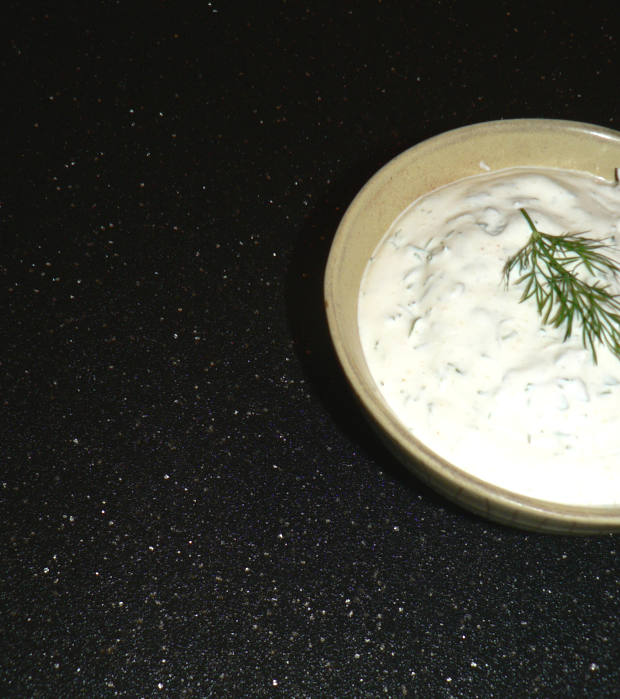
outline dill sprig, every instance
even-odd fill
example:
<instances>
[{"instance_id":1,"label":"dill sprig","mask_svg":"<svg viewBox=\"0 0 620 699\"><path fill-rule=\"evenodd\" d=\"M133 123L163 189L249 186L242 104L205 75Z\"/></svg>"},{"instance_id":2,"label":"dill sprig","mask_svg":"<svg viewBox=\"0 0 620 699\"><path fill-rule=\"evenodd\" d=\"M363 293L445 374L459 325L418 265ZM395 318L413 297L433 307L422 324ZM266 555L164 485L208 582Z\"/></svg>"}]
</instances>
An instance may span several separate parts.
<instances>
[{"instance_id":1,"label":"dill sprig","mask_svg":"<svg viewBox=\"0 0 620 699\"><path fill-rule=\"evenodd\" d=\"M609 285L605 280L620 274L620 266L604 252L611 247L604 241L585 237L579 233L552 235L538 230L525 209L521 208L521 212L530 227L531 235L526 245L507 261L504 267L504 282L508 285L511 272L517 266L520 277L514 282L526 284L520 302L534 297L543 323L556 327L565 326L564 341L570 337L576 321L580 322L583 345L591 350L594 362L597 362L596 344L603 343L620 359L620 295L611 293ZM600 277L590 284L578 276L577 272L584 269L593 277Z\"/></svg>"}]
</instances>

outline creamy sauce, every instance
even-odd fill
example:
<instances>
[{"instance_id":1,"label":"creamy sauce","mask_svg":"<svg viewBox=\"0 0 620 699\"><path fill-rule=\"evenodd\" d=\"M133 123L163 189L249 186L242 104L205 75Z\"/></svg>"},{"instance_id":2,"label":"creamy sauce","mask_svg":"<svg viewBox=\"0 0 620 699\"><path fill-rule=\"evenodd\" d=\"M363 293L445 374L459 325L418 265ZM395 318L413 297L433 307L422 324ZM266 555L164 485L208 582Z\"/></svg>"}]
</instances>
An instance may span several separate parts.
<instances>
[{"instance_id":1,"label":"creamy sauce","mask_svg":"<svg viewBox=\"0 0 620 699\"><path fill-rule=\"evenodd\" d=\"M577 230L593 238L611 238L614 259L620 263L620 187L585 173L564 170L515 168L464 179L430 193L413 203L393 224L369 262L362 281L358 306L359 332L368 367L380 391L398 420L430 449L459 468L490 483L524 495L559 503L579 505L620 505L620 360L602 344L597 345L598 365L582 343L579 324L564 343L564 329L542 325L534 299L519 303L523 289L515 269L507 289L503 281L503 264L529 241L530 229L518 208L525 208L539 229L553 235ZM609 279L615 293L620 293L620 279Z\"/></svg>"}]
</instances>

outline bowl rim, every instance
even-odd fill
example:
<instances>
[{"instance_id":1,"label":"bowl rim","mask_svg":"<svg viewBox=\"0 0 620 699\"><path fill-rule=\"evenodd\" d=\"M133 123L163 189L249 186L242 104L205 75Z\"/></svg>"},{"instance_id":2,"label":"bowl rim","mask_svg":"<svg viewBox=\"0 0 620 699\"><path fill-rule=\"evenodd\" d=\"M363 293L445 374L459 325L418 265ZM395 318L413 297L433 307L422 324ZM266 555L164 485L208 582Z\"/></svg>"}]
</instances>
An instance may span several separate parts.
<instances>
[{"instance_id":1,"label":"bowl rim","mask_svg":"<svg viewBox=\"0 0 620 699\"><path fill-rule=\"evenodd\" d=\"M338 276L345 261L352 225L384 187L389 187L394 173L424 150L457 143L465 137L492 131L498 134L520 133L524 137L545 131L590 137L601 142L612 141L620 148L620 132L590 123L557 119L522 118L480 122L463 126L435 135L416 144L391 159L364 184L345 211L332 242L324 274L324 301L329 331L336 354L350 386L363 411L390 451L411 471L428 485L456 503L486 518L523 529L555 533L602 533L620 530L620 506L567 505L523 495L482 480L459 468L434 453L406 429L394 416L383 400L366 367L361 369L343 339L341 320L343 311L338 288Z\"/></svg>"}]
</instances>

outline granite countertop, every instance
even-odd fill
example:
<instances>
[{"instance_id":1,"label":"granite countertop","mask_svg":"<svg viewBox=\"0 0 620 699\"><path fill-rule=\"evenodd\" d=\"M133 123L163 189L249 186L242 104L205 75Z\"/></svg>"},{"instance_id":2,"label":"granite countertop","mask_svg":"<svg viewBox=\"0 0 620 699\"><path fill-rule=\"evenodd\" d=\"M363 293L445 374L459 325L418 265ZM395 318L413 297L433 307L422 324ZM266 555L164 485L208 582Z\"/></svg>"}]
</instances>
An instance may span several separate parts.
<instances>
[{"instance_id":1,"label":"granite countertop","mask_svg":"<svg viewBox=\"0 0 620 699\"><path fill-rule=\"evenodd\" d=\"M574 537L524 533L479 519L433 493L397 464L369 430L332 352L322 306L323 269L334 231L353 195L376 170L400 151L444 130L493 118L549 117L579 120L616 128L620 112L615 4L591 5L591 15L557 2L519 9L504 1L490 5L483 22L457 2L266 3L103 2L11 5L2 65L4 106L0 276L3 302L1 461L2 561L0 611L3 620L0 691L2 697L378 697L618 696L619 573L617 535Z\"/></svg>"}]
</instances>

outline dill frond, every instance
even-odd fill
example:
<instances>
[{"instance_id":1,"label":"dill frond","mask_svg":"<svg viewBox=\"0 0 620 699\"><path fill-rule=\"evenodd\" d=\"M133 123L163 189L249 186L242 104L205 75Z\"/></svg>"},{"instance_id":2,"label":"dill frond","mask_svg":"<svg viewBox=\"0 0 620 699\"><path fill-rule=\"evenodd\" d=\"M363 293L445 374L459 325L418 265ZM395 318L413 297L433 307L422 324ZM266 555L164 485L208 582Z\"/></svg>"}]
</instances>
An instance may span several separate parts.
<instances>
[{"instance_id":1,"label":"dill frond","mask_svg":"<svg viewBox=\"0 0 620 699\"><path fill-rule=\"evenodd\" d=\"M611 248L605 241L588 238L579 233L569 233L554 235L539 231L525 209L521 208L521 212L530 227L531 235L526 245L507 261L503 269L505 284L509 284L511 271L516 268L519 276L515 283L525 285L520 302L534 298L543 323L565 328L564 341L570 337L576 323L580 323L583 346L592 352L593 360L597 362L596 346L600 343L605 345L620 359L620 295L611 292L608 280L620 274L620 266L604 252ZM585 269L592 278L599 277L592 284L584 280L576 273Z\"/></svg>"}]
</instances>

